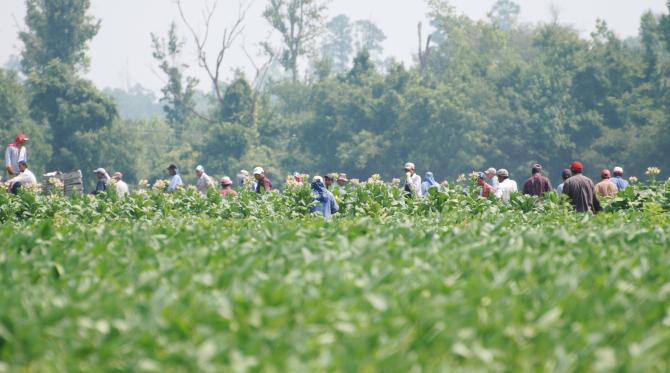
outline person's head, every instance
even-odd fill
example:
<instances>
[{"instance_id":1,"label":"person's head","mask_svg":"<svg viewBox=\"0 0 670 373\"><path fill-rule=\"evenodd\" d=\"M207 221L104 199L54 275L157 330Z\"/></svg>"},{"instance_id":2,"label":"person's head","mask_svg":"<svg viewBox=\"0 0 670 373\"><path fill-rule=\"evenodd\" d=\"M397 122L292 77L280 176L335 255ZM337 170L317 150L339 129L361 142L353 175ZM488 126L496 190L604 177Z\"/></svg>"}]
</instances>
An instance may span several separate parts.
<instances>
[{"instance_id":1,"label":"person's head","mask_svg":"<svg viewBox=\"0 0 670 373\"><path fill-rule=\"evenodd\" d=\"M603 169L601 172L601 179L605 180L610 178L611 176L610 170L606 169Z\"/></svg>"},{"instance_id":2,"label":"person's head","mask_svg":"<svg viewBox=\"0 0 670 373\"><path fill-rule=\"evenodd\" d=\"M504 169L499 169L496 174L497 174L498 180L502 182L504 180L508 178L509 178L509 174L508 170Z\"/></svg>"},{"instance_id":3,"label":"person's head","mask_svg":"<svg viewBox=\"0 0 670 373\"><path fill-rule=\"evenodd\" d=\"M477 181L477 185L482 186L486 185L485 184L486 174L483 172L479 172L478 174Z\"/></svg>"},{"instance_id":4,"label":"person's head","mask_svg":"<svg viewBox=\"0 0 670 373\"><path fill-rule=\"evenodd\" d=\"M258 181L263 180L265 171L264 170L262 167L257 167L253 169L254 178Z\"/></svg>"},{"instance_id":5,"label":"person's head","mask_svg":"<svg viewBox=\"0 0 670 373\"><path fill-rule=\"evenodd\" d=\"M321 176L314 176L312 180L313 183L319 183L324 184L325 178Z\"/></svg>"},{"instance_id":6,"label":"person's head","mask_svg":"<svg viewBox=\"0 0 670 373\"><path fill-rule=\"evenodd\" d=\"M434 179L434 175L431 171L425 173L425 179Z\"/></svg>"},{"instance_id":7,"label":"person's head","mask_svg":"<svg viewBox=\"0 0 670 373\"><path fill-rule=\"evenodd\" d=\"M294 172L293 174L293 178L296 183L302 183L302 175L298 172Z\"/></svg>"},{"instance_id":8,"label":"person's head","mask_svg":"<svg viewBox=\"0 0 670 373\"><path fill-rule=\"evenodd\" d=\"M406 173L410 173L412 175L414 175L416 170L415 165L415 164L411 162L407 162L404 167L405 174Z\"/></svg>"},{"instance_id":9,"label":"person's head","mask_svg":"<svg viewBox=\"0 0 670 373\"><path fill-rule=\"evenodd\" d=\"M486 172L486 176L490 179L494 179L492 178L496 177L497 171L495 168L491 167Z\"/></svg>"},{"instance_id":10,"label":"person's head","mask_svg":"<svg viewBox=\"0 0 670 373\"><path fill-rule=\"evenodd\" d=\"M531 173L532 175L536 175L541 174L542 170L542 166L539 164L534 164L531 169Z\"/></svg>"},{"instance_id":11,"label":"person's head","mask_svg":"<svg viewBox=\"0 0 670 373\"><path fill-rule=\"evenodd\" d=\"M582 163L578 161L574 161L571 165L570 169L573 175L576 174L580 174L583 172L584 168L583 164Z\"/></svg>"},{"instance_id":12,"label":"person's head","mask_svg":"<svg viewBox=\"0 0 670 373\"><path fill-rule=\"evenodd\" d=\"M572 177L572 171L569 169L564 169L562 172L562 180L564 181Z\"/></svg>"},{"instance_id":13,"label":"person's head","mask_svg":"<svg viewBox=\"0 0 670 373\"><path fill-rule=\"evenodd\" d=\"M176 165L172 164L167 168L169 174L173 176L177 174L178 170Z\"/></svg>"},{"instance_id":14,"label":"person's head","mask_svg":"<svg viewBox=\"0 0 670 373\"><path fill-rule=\"evenodd\" d=\"M18 166L19 166L19 170L20 172L24 172L27 168L28 170L28 165L26 161L22 160L23 161L19 161Z\"/></svg>"},{"instance_id":15,"label":"person's head","mask_svg":"<svg viewBox=\"0 0 670 373\"><path fill-rule=\"evenodd\" d=\"M232 185L232 181L230 177L226 176L225 176L220 180L220 184L222 188L223 189L227 189L231 187Z\"/></svg>"},{"instance_id":16,"label":"person's head","mask_svg":"<svg viewBox=\"0 0 670 373\"><path fill-rule=\"evenodd\" d=\"M112 177L113 179L117 181L121 181L123 178L123 174L120 172L115 172Z\"/></svg>"},{"instance_id":17,"label":"person's head","mask_svg":"<svg viewBox=\"0 0 670 373\"><path fill-rule=\"evenodd\" d=\"M105 178L107 174L105 169L103 168L99 168L95 170L94 171L94 172L98 180L101 180Z\"/></svg>"},{"instance_id":18,"label":"person's head","mask_svg":"<svg viewBox=\"0 0 670 373\"><path fill-rule=\"evenodd\" d=\"M347 176L346 174L342 173L340 175L339 173L337 180L337 184L340 186L345 186L348 181Z\"/></svg>"},{"instance_id":19,"label":"person's head","mask_svg":"<svg viewBox=\"0 0 670 373\"><path fill-rule=\"evenodd\" d=\"M618 166L616 167L614 167L613 172L614 175L618 177L623 177L624 173L624 171L622 167Z\"/></svg>"},{"instance_id":20,"label":"person's head","mask_svg":"<svg viewBox=\"0 0 670 373\"><path fill-rule=\"evenodd\" d=\"M30 139L23 133L18 133L15 138L15 143L20 146L22 146Z\"/></svg>"},{"instance_id":21,"label":"person's head","mask_svg":"<svg viewBox=\"0 0 670 373\"><path fill-rule=\"evenodd\" d=\"M198 165L195 170L198 177L201 177L204 173L205 171L203 166L202 165Z\"/></svg>"},{"instance_id":22,"label":"person's head","mask_svg":"<svg viewBox=\"0 0 670 373\"><path fill-rule=\"evenodd\" d=\"M323 176L323 184L327 187L329 188L333 183L333 178L331 174L328 174Z\"/></svg>"}]
</instances>

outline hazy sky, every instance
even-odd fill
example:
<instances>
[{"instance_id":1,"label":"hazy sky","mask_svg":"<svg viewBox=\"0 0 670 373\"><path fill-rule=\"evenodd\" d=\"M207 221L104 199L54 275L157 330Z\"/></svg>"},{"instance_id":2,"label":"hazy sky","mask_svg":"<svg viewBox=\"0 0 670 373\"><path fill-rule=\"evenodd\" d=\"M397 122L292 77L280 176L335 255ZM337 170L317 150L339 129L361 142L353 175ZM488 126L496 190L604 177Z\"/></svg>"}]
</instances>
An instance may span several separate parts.
<instances>
[{"instance_id":1,"label":"hazy sky","mask_svg":"<svg viewBox=\"0 0 670 373\"><path fill-rule=\"evenodd\" d=\"M156 67L151 57L150 42L150 32L164 35L170 22L179 19L174 0L92 0L92 13L102 20L102 28L91 44L92 65L88 76L100 87L125 87L129 84L138 83L157 91L164 83L155 73ZM370 19L381 27L387 36L385 54L407 62L411 61L416 49L416 23L425 20L426 7L424 0L330 0L329 16L343 13L354 19ZM556 0L552 2L560 9L560 22L574 26L586 37L593 29L597 18L603 19L622 37L637 35L640 15L647 10L665 12L665 0ZM238 44L224 60L225 72L229 74L236 67L248 68L249 63L239 44L244 43L250 51L257 50L257 43L268 38L270 29L260 15L268 0L254 0L246 22L244 37L239 39ZM17 31L22 27L25 14L25 0L0 0L0 66L4 64L10 55L19 53L21 45L17 38ZM210 54L215 54L217 38L236 15L238 0L219 0L219 6L215 18L215 28L210 38L212 50ZM540 22L549 20L551 0L515 0L522 6L521 18L523 22ZM475 19L485 18L495 0L451 0L452 4L460 11ZM186 11L195 26L202 25L200 12L207 0L183 0ZM206 78L195 64L193 47L187 47L185 58L192 67L191 72L202 80L201 88L207 89ZM186 38L186 28L180 24L180 30Z\"/></svg>"}]
</instances>

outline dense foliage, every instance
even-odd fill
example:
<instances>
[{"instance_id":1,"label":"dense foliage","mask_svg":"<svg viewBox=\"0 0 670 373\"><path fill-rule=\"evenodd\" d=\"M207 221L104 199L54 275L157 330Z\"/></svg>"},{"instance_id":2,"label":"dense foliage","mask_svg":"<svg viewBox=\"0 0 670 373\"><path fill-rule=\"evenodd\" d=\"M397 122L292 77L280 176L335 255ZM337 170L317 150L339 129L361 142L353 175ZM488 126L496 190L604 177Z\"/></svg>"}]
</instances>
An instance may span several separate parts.
<instances>
[{"instance_id":1,"label":"dense foliage","mask_svg":"<svg viewBox=\"0 0 670 373\"><path fill-rule=\"evenodd\" d=\"M510 206L476 198L457 186L423 200L407 200L396 187L369 182L338 197L345 210L331 222L305 215L312 196L307 188L293 188L282 194L243 193L238 200L221 200L215 192L203 198L192 189L169 195L153 190L120 200L113 194L72 200L61 196L38 197L27 191L15 197L0 191L2 252L0 256L0 366L3 370L52 371L130 370L155 371L403 371L416 370L559 371L669 370L670 276L670 184L631 188L607 203L608 212L593 216L573 213L565 201L515 196Z\"/></svg>"}]
</instances>

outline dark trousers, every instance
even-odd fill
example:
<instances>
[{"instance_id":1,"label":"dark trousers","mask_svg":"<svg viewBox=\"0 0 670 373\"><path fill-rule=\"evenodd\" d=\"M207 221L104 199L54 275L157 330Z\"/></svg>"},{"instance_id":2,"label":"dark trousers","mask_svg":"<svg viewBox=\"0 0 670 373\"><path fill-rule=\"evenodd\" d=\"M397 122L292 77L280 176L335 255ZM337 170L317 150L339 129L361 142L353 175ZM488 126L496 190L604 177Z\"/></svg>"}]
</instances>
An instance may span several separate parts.
<instances>
[{"instance_id":1,"label":"dark trousers","mask_svg":"<svg viewBox=\"0 0 670 373\"><path fill-rule=\"evenodd\" d=\"M11 193L15 195L19 192L17 191L22 187L21 182L14 182L11 187L10 190Z\"/></svg>"}]
</instances>

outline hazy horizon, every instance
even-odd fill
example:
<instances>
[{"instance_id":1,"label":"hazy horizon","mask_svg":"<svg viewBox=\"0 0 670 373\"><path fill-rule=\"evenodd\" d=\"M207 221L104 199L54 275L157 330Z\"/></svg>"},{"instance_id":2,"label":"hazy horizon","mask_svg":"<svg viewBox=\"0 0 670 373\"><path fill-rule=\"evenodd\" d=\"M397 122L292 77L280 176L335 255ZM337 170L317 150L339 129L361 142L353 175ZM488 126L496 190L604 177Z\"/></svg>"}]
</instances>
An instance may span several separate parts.
<instances>
[{"instance_id":1,"label":"hazy horizon","mask_svg":"<svg viewBox=\"0 0 670 373\"><path fill-rule=\"evenodd\" d=\"M189 72L201 80L200 89L207 90L210 85L203 71L197 65L194 58L194 50L185 26L180 21L176 6L172 0L120 0L114 1L92 0L91 13L101 20L101 29L90 45L91 66L86 76L101 88L127 88L137 83L156 92L164 83L156 73L156 65L151 56L150 33L165 35L169 25L173 20L178 22L180 34L189 41L183 59L192 66ZM384 55L410 64L417 47L416 26L419 21L426 23L427 8L423 0L402 1L374 0L357 1L353 0L331 0L327 18L344 13L353 20L366 19L373 21L386 33ZM604 19L621 38L637 36L640 17L647 9L657 13L666 10L665 0L595 0L589 1L565 0L552 2L560 9L560 23L574 26L585 38L595 27L596 18ZM243 42L249 51L256 51L258 42L267 39L271 30L261 15L266 1L254 0L246 20L245 33L224 61L224 71L229 77L236 68L242 68L250 74L250 63L241 48ZM20 54L21 45L18 36L19 27L23 27L25 0L6 0L0 18L0 65L4 65L10 56ZM526 23L549 21L552 0L516 0L521 7L521 22ZM215 25L210 38L212 51L216 48L220 34L237 14L237 0L219 2ZM484 19L495 0L480 1L454 0L452 4L461 12L474 19ZM191 0L184 4L188 16L196 27L201 27L199 12L204 6L206 0Z\"/></svg>"}]
</instances>

